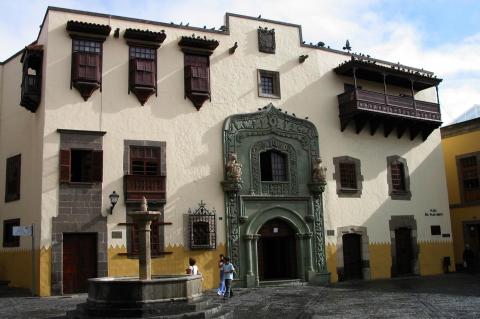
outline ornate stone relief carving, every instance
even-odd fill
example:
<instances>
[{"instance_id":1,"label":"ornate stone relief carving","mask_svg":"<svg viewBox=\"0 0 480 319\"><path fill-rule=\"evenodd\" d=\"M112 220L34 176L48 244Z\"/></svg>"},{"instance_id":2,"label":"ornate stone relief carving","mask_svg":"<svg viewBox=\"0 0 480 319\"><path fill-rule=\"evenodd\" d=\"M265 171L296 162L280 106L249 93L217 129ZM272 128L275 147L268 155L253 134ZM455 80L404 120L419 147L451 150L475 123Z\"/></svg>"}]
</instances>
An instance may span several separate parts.
<instances>
[{"instance_id":1,"label":"ornate stone relief carving","mask_svg":"<svg viewBox=\"0 0 480 319\"><path fill-rule=\"evenodd\" d=\"M259 51L261 52L274 54L275 52L276 47L275 38L275 31L274 29L268 30L267 26L266 28L259 27L258 32L258 39Z\"/></svg>"}]
</instances>

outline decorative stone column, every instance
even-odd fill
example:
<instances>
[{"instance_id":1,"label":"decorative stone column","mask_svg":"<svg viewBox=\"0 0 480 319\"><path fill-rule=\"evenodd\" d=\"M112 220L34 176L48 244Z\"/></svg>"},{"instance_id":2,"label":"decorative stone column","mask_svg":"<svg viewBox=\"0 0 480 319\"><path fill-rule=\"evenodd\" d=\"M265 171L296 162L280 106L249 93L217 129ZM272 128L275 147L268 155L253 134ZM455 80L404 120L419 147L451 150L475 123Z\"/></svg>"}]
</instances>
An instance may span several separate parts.
<instances>
[{"instance_id":1,"label":"decorative stone column","mask_svg":"<svg viewBox=\"0 0 480 319\"><path fill-rule=\"evenodd\" d=\"M305 256L306 252L304 246L304 235L299 233L295 233L296 240L296 244L298 260L298 270L297 272L300 277L301 281L305 281L305 262L304 264Z\"/></svg>"},{"instance_id":2,"label":"decorative stone column","mask_svg":"<svg viewBox=\"0 0 480 319\"><path fill-rule=\"evenodd\" d=\"M316 158L313 166L312 181L314 182L307 184L312 195L313 205L313 249L309 250L313 252L313 273L310 273L308 280L311 284L324 284L328 283L330 279L330 275L327 271L326 262L325 241L323 213L323 194L326 184L326 169L322 164L321 158Z\"/></svg>"},{"instance_id":3,"label":"decorative stone column","mask_svg":"<svg viewBox=\"0 0 480 319\"><path fill-rule=\"evenodd\" d=\"M248 234L243 236L246 243L245 248L246 246L246 255L247 259L245 281L246 279L246 286L249 287L254 287L255 285L255 275L253 272L253 265L254 261L253 254L253 249L252 245L255 243L254 239L254 235Z\"/></svg>"},{"instance_id":4,"label":"decorative stone column","mask_svg":"<svg viewBox=\"0 0 480 319\"><path fill-rule=\"evenodd\" d=\"M255 282L255 286L258 287L259 285L259 279L258 260L258 240L260 239L260 235L259 234L255 234L254 236L253 234L253 239L252 243L253 247L254 264Z\"/></svg>"},{"instance_id":5,"label":"decorative stone column","mask_svg":"<svg viewBox=\"0 0 480 319\"><path fill-rule=\"evenodd\" d=\"M142 204L142 210L130 213L129 214L133 221L136 225L138 230L139 236L139 280L151 280L151 248L150 235L151 229L150 227L153 220L157 219L161 212L155 211L148 211L148 209L145 197L143 197Z\"/></svg>"},{"instance_id":6,"label":"decorative stone column","mask_svg":"<svg viewBox=\"0 0 480 319\"><path fill-rule=\"evenodd\" d=\"M242 182L234 180L227 180L222 182L221 183L227 200L225 201L226 221L227 252L238 273L242 276L242 266L240 262L240 221L244 222L247 219L242 219L238 212L239 210L239 202L238 195L242 188Z\"/></svg>"}]
</instances>

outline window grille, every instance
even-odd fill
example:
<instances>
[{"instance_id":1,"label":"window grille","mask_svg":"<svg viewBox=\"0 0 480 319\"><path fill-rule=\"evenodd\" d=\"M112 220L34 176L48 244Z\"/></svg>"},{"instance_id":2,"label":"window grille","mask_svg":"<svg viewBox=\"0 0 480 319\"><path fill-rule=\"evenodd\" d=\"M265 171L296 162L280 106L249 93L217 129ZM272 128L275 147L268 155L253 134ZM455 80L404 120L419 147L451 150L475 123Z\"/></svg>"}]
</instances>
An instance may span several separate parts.
<instances>
[{"instance_id":1,"label":"window grille","mask_svg":"<svg viewBox=\"0 0 480 319\"><path fill-rule=\"evenodd\" d=\"M339 164L340 172L340 178L341 188L346 189L357 189L357 179L355 167L355 163L351 163L345 162Z\"/></svg>"},{"instance_id":2,"label":"window grille","mask_svg":"<svg viewBox=\"0 0 480 319\"><path fill-rule=\"evenodd\" d=\"M272 151L267 151L260 154L261 174L261 181L287 181L287 173L286 156L280 152Z\"/></svg>"},{"instance_id":3,"label":"window grille","mask_svg":"<svg viewBox=\"0 0 480 319\"><path fill-rule=\"evenodd\" d=\"M6 165L5 202L15 201L20 199L20 191L21 169L21 154L14 156L7 159Z\"/></svg>"},{"instance_id":4,"label":"window grille","mask_svg":"<svg viewBox=\"0 0 480 319\"><path fill-rule=\"evenodd\" d=\"M202 200L199 204L199 208L195 210L189 209L188 215L189 221L189 243L190 249L194 250L207 249L216 249L216 219L215 208L211 211L206 208L206 205Z\"/></svg>"},{"instance_id":5,"label":"window grille","mask_svg":"<svg viewBox=\"0 0 480 319\"><path fill-rule=\"evenodd\" d=\"M405 178L404 167L402 163L398 162L393 162L391 165L391 169L392 187L394 191L406 191L405 186Z\"/></svg>"},{"instance_id":6,"label":"window grille","mask_svg":"<svg viewBox=\"0 0 480 319\"><path fill-rule=\"evenodd\" d=\"M96 53L100 54L101 52L101 42L86 40L73 39L73 51L76 52Z\"/></svg>"}]
</instances>

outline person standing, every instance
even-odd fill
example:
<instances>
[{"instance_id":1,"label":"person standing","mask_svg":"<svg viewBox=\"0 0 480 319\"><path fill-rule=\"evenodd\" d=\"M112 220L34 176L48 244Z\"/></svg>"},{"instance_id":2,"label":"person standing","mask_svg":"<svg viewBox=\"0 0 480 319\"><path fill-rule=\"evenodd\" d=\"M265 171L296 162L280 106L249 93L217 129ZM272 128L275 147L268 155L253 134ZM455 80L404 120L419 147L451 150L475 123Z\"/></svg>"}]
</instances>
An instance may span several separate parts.
<instances>
[{"instance_id":1,"label":"person standing","mask_svg":"<svg viewBox=\"0 0 480 319\"><path fill-rule=\"evenodd\" d=\"M223 296L225 292L225 284L224 271L223 267L225 262L224 261L224 257L221 253L220 258L218 265L220 274L220 280L219 287L217 290L217 294L221 296Z\"/></svg>"},{"instance_id":2,"label":"person standing","mask_svg":"<svg viewBox=\"0 0 480 319\"><path fill-rule=\"evenodd\" d=\"M189 258L189 266L186 270L186 273L190 275L196 275L200 274L198 270L198 266L196 266L196 260L192 258Z\"/></svg>"},{"instance_id":3,"label":"person standing","mask_svg":"<svg viewBox=\"0 0 480 319\"><path fill-rule=\"evenodd\" d=\"M225 282L225 288L224 299L231 298L233 295L231 284L235 270L234 266L230 262L230 261L229 257L224 257L224 266L223 266Z\"/></svg>"}]
</instances>

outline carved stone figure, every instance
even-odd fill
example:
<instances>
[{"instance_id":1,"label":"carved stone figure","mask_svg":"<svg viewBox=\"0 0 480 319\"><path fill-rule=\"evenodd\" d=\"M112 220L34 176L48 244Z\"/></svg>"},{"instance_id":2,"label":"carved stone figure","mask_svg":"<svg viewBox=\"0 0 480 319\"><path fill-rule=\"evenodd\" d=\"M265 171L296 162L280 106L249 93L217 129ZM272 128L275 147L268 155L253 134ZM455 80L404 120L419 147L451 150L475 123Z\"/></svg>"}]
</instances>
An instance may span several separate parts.
<instances>
[{"instance_id":1,"label":"carved stone figure","mask_svg":"<svg viewBox=\"0 0 480 319\"><path fill-rule=\"evenodd\" d=\"M314 161L312 172L312 181L315 183L325 183L326 179L326 172L327 168L322 165L322 161L320 157L317 157Z\"/></svg>"},{"instance_id":2,"label":"carved stone figure","mask_svg":"<svg viewBox=\"0 0 480 319\"><path fill-rule=\"evenodd\" d=\"M234 181L241 181L242 173L242 166L241 164L237 162L237 155L234 153L230 153L228 159L228 161L226 165L226 170L227 180Z\"/></svg>"},{"instance_id":3,"label":"carved stone figure","mask_svg":"<svg viewBox=\"0 0 480 319\"><path fill-rule=\"evenodd\" d=\"M140 211L147 212L148 210L148 206L146 198L143 195L140 209Z\"/></svg>"}]
</instances>

